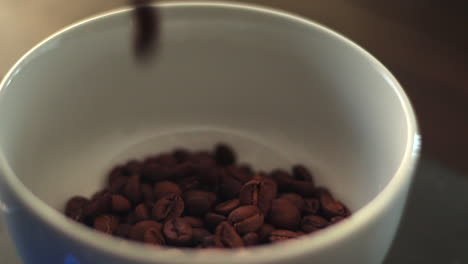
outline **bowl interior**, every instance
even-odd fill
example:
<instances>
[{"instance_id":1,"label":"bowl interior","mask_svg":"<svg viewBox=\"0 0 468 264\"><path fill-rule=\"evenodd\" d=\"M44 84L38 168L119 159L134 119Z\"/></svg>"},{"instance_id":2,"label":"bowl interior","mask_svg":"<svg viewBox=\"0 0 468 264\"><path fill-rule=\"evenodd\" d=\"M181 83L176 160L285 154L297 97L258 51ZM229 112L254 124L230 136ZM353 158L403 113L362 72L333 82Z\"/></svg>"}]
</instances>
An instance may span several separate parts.
<instances>
[{"instance_id":1,"label":"bowl interior","mask_svg":"<svg viewBox=\"0 0 468 264\"><path fill-rule=\"evenodd\" d=\"M132 49L132 22L128 12L118 13L84 23L48 40L27 55L8 77L0 93L0 146L17 176L34 194L53 207L61 210L67 198L74 194L90 195L99 188L110 166L129 158L139 157L181 146L197 149L209 149L218 141L230 142L238 151L242 159L261 169L285 168L301 162L313 170L318 184L327 186L354 211L362 207L376 196L390 180L400 166L410 136L407 117L397 86L379 64L352 44L318 27L287 16L273 16L265 12L230 8L193 6L189 8L173 7L162 10L162 33L160 47L154 59L143 65L134 60Z\"/></svg>"}]
</instances>

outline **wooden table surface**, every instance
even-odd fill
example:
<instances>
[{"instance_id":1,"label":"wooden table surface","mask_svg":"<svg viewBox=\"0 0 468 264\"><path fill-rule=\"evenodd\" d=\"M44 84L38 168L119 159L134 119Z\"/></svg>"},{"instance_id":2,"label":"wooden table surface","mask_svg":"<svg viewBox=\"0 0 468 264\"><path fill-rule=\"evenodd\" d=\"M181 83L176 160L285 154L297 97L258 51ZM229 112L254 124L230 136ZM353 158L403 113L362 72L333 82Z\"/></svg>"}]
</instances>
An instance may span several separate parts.
<instances>
[{"instance_id":1,"label":"wooden table surface","mask_svg":"<svg viewBox=\"0 0 468 264\"><path fill-rule=\"evenodd\" d=\"M423 154L459 171L468 176L468 11L468 2L464 0L397 0L387 1L365 0L253 0L249 2L277 7L305 16L324 24L344 34L371 52L389 68L401 82L415 106L423 137ZM4 75L8 69L21 55L39 41L62 27L93 14L125 5L125 0L86 0L74 1L52 0L0 0L0 76Z\"/></svg>"}]
</instances>

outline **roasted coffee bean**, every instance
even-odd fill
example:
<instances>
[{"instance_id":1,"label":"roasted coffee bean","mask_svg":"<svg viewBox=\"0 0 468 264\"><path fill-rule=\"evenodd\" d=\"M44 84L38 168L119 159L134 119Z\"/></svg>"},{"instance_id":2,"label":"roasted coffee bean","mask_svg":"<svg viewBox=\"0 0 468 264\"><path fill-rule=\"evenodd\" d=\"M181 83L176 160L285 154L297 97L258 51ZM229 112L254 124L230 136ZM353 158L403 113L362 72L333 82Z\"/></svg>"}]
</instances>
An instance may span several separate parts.
<instances>
[{"instance_id":1,"label":"roasted coffee bean","mask_svg":"<svg viewBox=\"0 0 468 264\"><path fill-rule=\"evenodd\" d=\"M284 170L275 170L269 174L262 171L255 171L247 164L236 165L236 155L228 145L218 144L212 153L204 151L193 152L183 149L177 149L172 152L149 156L144 161L132 160L111 170L105 187L93 195L90 200L83 197L74 197L67 202L64 212L68 217L106 233L119 237L157 245L204 248L220 247L227 248L249 246L265 243L281 241L323 229L348 217L351 213L345 205L335 199L326 188L315 188L312 173L302 165L292 166L292 174Z\"/></svg>"},{"instance_id":2,"label":"roasted coffee bean","mask_svg":"<svg viewBox=\"0 0 468 264\"><path fill-rule=\"evenodd\" d=\"M143 203L141 203L135 207L134 216L135 214L135 219L136 221L140 221L149 220L150 218L150 211L148 207Z\"/></svg>"},{"instance_id":3,"label":"roasted coffee bean","mask_svg":"<svg viewBox=\"0 0 468 264\"><path fill-rule=\"evenodd\" d=\"M111 211L111 194L107 192L103 192L103 193L94 196L90 202L88 202L84 208L83 213L84 216L89 218L93 218L101 214L105 214Z\"/></svg>"},{"instance_id":4,"label":"roasted coffee bean","mask_svg":"<svg viewBox=\"0 0 468 264\"><path fill-rule=\"evenodd\" d=\"M344 217L340 216L334 216L336 217L332 217L330 220L329 224L334 224L339 222L343 220L344 219L345 219Z\"/></svg>"},{"instance_id":5,"label":"roasted coffee bean","mask_svg":"<svg viewBox=\"0 0 468 264\"><path fill-rule=\"evenodd\" d=\"M109 191L113 193L122 193L126 184L127 184L128 178L127 176L120 175L112 178L109 183Z\"/></svg>"},{"instance_id":6,"label":"roasted coffee bean","mask_svg":"<svg viewBox=\"0 0 468 264\"><path fill-rule=\"evenodd\" d=\"M150 220L145 220L147 221L142 221L137 223L133 226L132 227L129 233L129 238L136 241L143 241L145 231L149 229L150 228L154 228L160 230L162 230L162 226L160 223Z\"/></svg>"},{"instance_id":7,"label":"roasted coffee bean","mask_svg":"<svg viewBox=\"0 0 468 264\"><path fill-rule=\"evenodd\" d=\"M174 167L178 163L174 156L172 154L164 153L157 156L154 161L159 164L163 165L165 167Z\"/></svg>"},{"instance_id":8,"label":"roasted coffee bean","mask_svg":"<svg viewBox=\"0 0 468 264\"><path fill-rule=\"evenodd\" d=\"M217 199L215 194L211 192L204 191L198 190L190 190L185 193L184 196L185 205L186 211L189 215L202 216L210 211Z\"/></svg>"},{"instance_id":9,"label":"roasted coffee bean","mask_svg":"<svg viewBox=\"0 0 468 264\"><path fill-rule=\"evenodd\" d=\"M245 181L242 182L244 183L252 179L255 173L251 166L247 164L242 164L236 167L236 171L240 171L241 172L243 176L241 177L245 178Z\"/></svg>"},{"instance_id":10,"label":"roasted coffee bean","mask_svg":"<svg viewBox=\"0 0 468 264\"><path fill-rule=\"evenodd\" d=\"M225 168L224 169L225 173L229 176L243 184L244 184L249 181L252 180L254 175L252 171L249 171L240 167L234 166L230 166Z\"/></svg>"},{"instance_id":11,"label":"roasted coffee bean","mask_svg":"<svg viewBox=\"0 0 468 264\"><path fill-rule=\"evenodd\" d=\"M130 233L130 229L131 231L132 227L130 224L119 224L116 229L114 233L116 236L124 238L128 238L128 237Z\"/></svg>"},{"instance_id":12,"label":"roasted coffee bean","mask_svg":"<svg viewBox=\"0 0 468 264\"><path fill-rule=\"evenodd\" d=\"M232 165L236 162L236 157L235 153L231 147L225 144L218 144L215 148L215 149L214 153L216 162L218 166L222 166L224 167Z\"/></svg>"},{"instance_id":13,"label":"roasted coffee bean","mask_svg":"<svg viewBox=\"0 0 468 264\"><path fill-rule=\"evenodd\" d=\"M152 216L154 220L160 221L164 221L172 218L181 216L184 211L184 207L185 207L183 199L178 195L174 193L168 193L158 200L154 205L152 211Z\"/></svg>"},{"instance_id":14,"label":"roasted coffee bean","mask_svg":"<svg viewBox=\"0 0 468 264\"><path fill-rule=\"evenodd\" d=\"M233 199L221 203L216 206L214 210L218 213L224 215L229 215L229 213L230 213L240 205L240 200L238 199Z\"/></svg>"},{"instance_id":15,"label":"roasted coffee bean","mask_svg":"<svg viewBox=\"0 0 468 264\"><path fill-rule=\"evenodd\" d=\"M278 228L282 229L286 229L295 230L298 226L300 222L300 213L297 207L293 203L285 199L279 198L273 200L271 209L269 217L269 222Z\"/></svg>"},{"instance_id":16,"label":"roasted coffee bean","mask_svg":"<svg viewBox=\"0 0 468 264\"><path fill-rule=\"evenodd\" d=\"M264 217L260 210L257 206L249 205L239 207L231 212L228 217L228 220L234 227L239 234L245 234L251 232L255 232L263 225L264 221Z\"/></svg>"},{"instance_id":17,"label":"roasted coffee bean","mask_svg":"<svg viewBox=\"0 0 468 264\"><path fill-rule=\"evenodd\" d=\"M314 215L308 215L310 216L305 216L301 221L301 228L304 232L309 233L313 232L326 227L328 225L328 221L322 217Z\"/></svg>"},{"instance_id":18,"label":"roasted coffee bean","mask_svg":"<svg viewBox=\"0 0 468 264\"><path fill-rule=\"evenodd\" d=\"M117 228L119 224L119 221L117 217L113 215L101 215L97 217L96 217L93 225L96 230L109 234L113 234L113 233Z\"/></svg>"},{"instance_id":19,"label":"roasted coffee bean","mask_svg":"<svg viewBox=\"0 0 468 264\"><path fill-rule=\"evenodd\" d=\"M285 193L281 195L280 198L288 200L291 202L301 211L304 209L305 203L304 199L299 195L295 193Z\"/></svg>"},{"instance_id":20,"label":"roasted coffee bean","mask_svg":"<svg viewBox=\"0 0 468 264\"><path fill-rule=\"evenodd\" d=\"M178 183L183 192L185 192L191 190L197 189L200 187L200 183L198 178L194 176L190 176L188 177L182 178L182 179L178 181Z\"/></svg>"},{"instance_id":21,"label":"roasted coffee bean","mask_svg":"<svg viewBox=\"0 0 468 264\"><path fill-rule=\"evenodd\" d=\"M319 210L320 206L320 201L314 198L306 198L308 199L304 199L304 205L303 210L304 214L308 215L312 214L316 214Z\"/></svg>"},{"instance_id":22,"label":"roasted coffee bean","mask_svg":"<svg viewBox=\"0 0 468 264\"><path fill-rule=\"evenodd\" d=\"M162 234L160 229L154 228L148 228L144 233L143 238L143 242L154 245L165 245L166 243L164 236Z\"/></svg>"},{"instance_id":23,"label":"roasted coffee bean","mask_svg":"<svg viewBox=\"0 0 468 264\"><path fill-rule=\"evenodd\" d=\"M74 197L73 197L69 200L68 201L65 208L65 214L70 218L76 221L81 222L84 220L84 212L85 206L89 203L89 199L80 196L76 196Z\"/></svg>"},{"instance_id":24,"label":"roasted coffee bean","mask_svg":"<svg viewBox=\"0 0 468 264\"><path fill-rule=\"evenodd\" d=\"M204 224L203 220L197 217L190 216L186 216L182 218L186 221L186 222L192 226L192 228L201 228L205 225Z\"/></svg>"},{"instance_id":25,"label":"roasted coffee bean","mask_svg":"<svg viewBox=\"0 0 468 264\"><path fill-rule=\"evenodd\" d=\"M264 223L260 228L258 231L259 239L260 242L265 242L269 240L270 233L276 229L270 224Z\"/></svg>"},{"instance_id":26,"label":"roasted coffee bean","mask_svg":"<svg viewBox=\"0 0 468 264\"><path fill-rule=\"evenodd\" d=\"M241 189L242 189L243 185L241 182L234 178L229 174L227 172L223 171L219 179L219 186L218 193L225 199L233 199L238 197Z\"/></svg>"},{"instance_id":27,"label":"roasted coffee bean","mask_svg":"<svg viewBox=\"0 0 468 264\"><path fill-rule=\"evenodd\" d=\"M313 182L313 177L311 172L305 167L301 165L296 165L292 167L293 176L294 178L301 181Z\"/></svg>"},{"instance_id":28,"label":"roasted coffee bean","mask_svg":"<svg viewBox=\"0 0 468 264\"><path fill-rule=\"evenodd\" d=\"M150 162L152 163L146 163L142 169L141 173L143 178L144 178L151 181L158 181L165 180L171 177L174 173L174 168L169 168L164 166L164 165L154 162Z\"/></svg>"},{"instance_id":29,"label":"roasted coffee bean","mask_svg":"<svg viewBox=\"0 0 468 264\"><path fill-rule=\"evenodd\" d=\"M133 211L129 213L124 217L123 222L123 223L127 224L132 225L138 222L136 218L135 213L134 211Z\"/></svg>"},{"instance_id":30,"label":"roasted coffee bean","mask_svg":"<svg viewBox=\"0 0 468 264\"><path fill-rule=\"evenodd\" d=\"M196 174L199 174L201 166L189 160L188 161L176 165L173 169L173 174L171 179L169 180L175 181L179 181L185 178L199 176ZM179 183L180 186L180 182L176 182Z\"/></svg>"},{"instance_id":31,"label":"roasted coffee bean","mask_svg":"<svg viewBox=\"0 0 468 264\"><path fill-rule=\"evenodd\" d=\"M269 238L270 242L276 243L277 242L281 242L289 239L293 239L298 237L300 235L296 232L295 232L288 230L276 230L271 232Z\"/></svg>"},{"instance_id":32,"label":"roasted coffee bean","mask_svg":"<svg viewBox=\"0 0 468 264\"><path fill-rule=\"evenodd\" d=\"M151 205L155 200L153 192L153 188L148 184L144 183L140 185L142 196L143 202L148 205Z\"/></svg>"},{"instance_id":33,"label":"roasted coffee bean","mask_svg":"<svg viewBox=\"0 0 468 264\"><path fill-rule=\"evenodd\" d=\"M163 228L163 233L168 243L172 245L183 246L190 244L192 240L193 233L192 228L183 218L177 217L169 220L164 223Z\"/></svg>"},{"instance_id":34,"label":"roasted coffee bean","mask_svg":"<svg viewBox=\"0 0 468 264\"><path fill-rule=\"evenodd\" d=\"M217 192L220 185L221 179L223 175L223 174L222 170L216 167L200 167L198 170L197 175L200 182L200 184L204 186L206 190Z\"/></svg>"},{"instance_id":35,"label":"roasted coffee bean","mask_svg":"<svg viewBox=\"0 0 468 264\"><path fill-rule=\"evenodd\" d=\"M203 237L200 243L197 247L198 248L215 248L216 246L216 242L215 235L211 235Z\"/></svg>"},{"instance_id":36,"label":"roasted coffee bean","mask_svg":"<svg viewBox=\"0 0 468 264\"><path fill-rule=\"evenodd\" d=\"M276 182L272 179L267 177L263 177L260 184L259 189L259 194L260 196L258 200L258 205L257 205L261 211L264 215L268 214L269 211L271 207L272 200L276 197L278 188Z\"/></svg>"},{"instance_id":37,"label":"roasted coffee bean","mask_svg":"<svg viewBox=\"0 0 468 264\"><path fill-rule=\"evenodd\" d=\"M345 207L339 202L335 200L329 191L323 188L316 190L316 192L319 198L321 209L324 215L328 217L341 216L345 215Z\"/></svg>"},{"instance_id":38,"label":"roasted coffee bean","mask_svg":"<svg viewBox=\"0 0 468 264\"><path fill-rule=\"evenodd\" d=\"M218 214L211 212L207 212L209 213L205 214L205 221L206 225L212 229L214 229L222 222L227 220L226 216Z\"/></svg>"},{"instance_id":39,"label":"roasted coffee bean","mask_svg":"<svg viewBox=\"0 0 468 264\"><path fill-rule=\"evenodd\" d=\"M177 195L181 195L182 194L182 190L180 188L176 183L169 181L161 181L163 182L156 183L156 184L154 188L154 196L156 199L157 200L169 193L173 193Z\"/></svg>"},{"instance_id":40,"label":"roasted coffee bean","mask_svg":"<svg viewBox=\"0 0 468 264\"><path fill-rule=\"evenodd\" d=\"M246 183L242 188L240 192L240 200L241 204L246 205L254 205L258 206L261 212L265 215L267 215L270 209L272 200L276 197L277 193L277 186L275 181L269 178L259 176L255 176L254 179Z\"/></svg>"},{"instance_id":41,"label":"roasted coffee bean","mask_svg":"<svg viewBox=\"0 0 468 264\"><path fill-rule=\"evenodd\" d=\"M129 200L135 204L137 204L141 201L142 197L142 195L140 185L140 176L138 175L132 175L128 180L126 185L125 186L124 190L124 194Z\"/></svg>"},{"instance_id":42,"label":"roasted coffee bean","mask_svg":"<svg viewBox=\"0 0 468 264\"><path fill-rule=\"evenodd\" d=\"M103 188L105 189L96 192L91 196L91 200L94 200L102 198L102 197L111 196L112 194L109 190L108 188Z\"/></svg>"},{"instance_id":43,"label":"roasted coffee bean","mask_svg":"<svg viewBox=\"0 0 468 264\"><path fill-rule=\"evenodd\" d=\"M123 196L121 195L112 195L111 197L111 201L112 211L117 213L121 213L129 211L131 208L131 204L129 200Z\"/></svg>"},{"instance_id":44,"label":"roasted coffee bean","mask_svg":"<svg viewBox=\"0 0 468 264\"><path fill-rule=\"evenodd\" d=\"M205 237L212 236L212 234L207 230L203 228L192 228L192 245L196 246L202 244Z\"/></svg>"},{"instance_id":45,"label":"roasted coffee bean","mask_svg":"<svg viewBox=\"0 0 468 264\"><path fill-rule=\"evenodd\" d=\"M129 176L126 171L124 166L121 165L114 167L109 173L107 178L109 186L116 178L123 177L128 177Z\"/></svg>"},{"instance_id":46,"label":"roasted coffee bean","mask_svg":"<svg viewBox=\"0 0 468 264\"><path fill-rule=\"evenodd\" d=\"M128 175L139 175L141 172L142 167L142 163L140 161L136 160L129 160L125 165L125 170L126 170Z\"/></svg>"},{"instance_id":47,"label":"roasted coffee bean","mask_svg":"<svg viewBox=\"0 0 468 264\"><path fill-rule=\"evenodd\" d=\"M179 164L188 161L190 158L191 152L187 150L182 148L177 148L179 149L175 149L172 154L175 159Z\"/></svg>"},{"instance_id":48,"label":"roasted coffee bean","mask_svg":"<svg viewBox=\"0 0 468 264\"><path fill-rule=\"evenodd\" d=\"M216 166L216 162L213 156L210 152L202 151L198 152L196 152L191 155L190 160L192 162L195 164L199 165L201 167L207 168L214 167Z\"/></svg>"},{"instance_id":49,"label":"roasted coffee bean","mask_svg":"<svg viewBox=\"0 0 468 264\"><path fill-rule=\"evenodd\" d=\"M252 232L245 234L242 238L245 246L251 246L255 245L259 243L259 237L257 233Z\"/></svg>"},{"instance_id":50,"label":"roasted coffee bean","mask_svg":"<svg viewBox=\"0 0 468 264\"><path fill-rule=\"evenodd\" d=\"M271 175L276 181L278 185L279 190L283 192L294 192L304 196L313 196L315 189L314 183L310 181L295 180L286 172L282 170L276 170L271 173Z\"/></svg>"},{"instance_id":51,"label":"roasted coffee bean","mask_svg":"<svg viewBox=\"0 0 468 264\"><path fill-rule=\"evenodd\" d=\"M232 248L243 247L244 245L242 238L241 238L232 225L231 225L227 222L222 222L217 226L215 234L215 241L216 247L225 248Z\"/></svg>"}]
</instances>

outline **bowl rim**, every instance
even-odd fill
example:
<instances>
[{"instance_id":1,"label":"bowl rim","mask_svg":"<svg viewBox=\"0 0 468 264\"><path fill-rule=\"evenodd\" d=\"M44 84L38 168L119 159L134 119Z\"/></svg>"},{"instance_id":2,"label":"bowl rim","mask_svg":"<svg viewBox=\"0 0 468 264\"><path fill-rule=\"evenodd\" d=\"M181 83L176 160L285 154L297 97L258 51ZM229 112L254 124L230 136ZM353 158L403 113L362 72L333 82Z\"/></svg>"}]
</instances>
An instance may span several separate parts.
<instances>
[{"instance_id":1,"label":"bowl rim","mask_svg":"<svg viewBox=\"0 0 468 264\"><path fill-rule=\"evenodd\" d=\"M151 4L161 8L180 8L201 7L234 9L240 12L248 11L284 19L291 23L297 23L314 28L342 42L351 47L372 63L393 89L400 101L406 118L408 139L404 154L399 167L385 187L370 201L355 213L350 218L320 232L313 236L286 243L274 244L246 249L212 250L169 249L167 248L157 249L153 247L116 238L96 232L89 228L68 219L62 214L35 196L17 177L7 162L2 150L0 148L0 177L4 177L6 185L18 199L20 203L42 221L74 242L94 248L108 254L132 261L140 261L146 263L164 262L169 263L253 263L274 262L307 254L313 254L322 249L330 247L354 233L359 232L374 221L398 195L400 190L410 183L419 157L421 140L415 115L410 102L400 84L385 66L364 49L342 35L312 20L281 10L257 5L218 1L197 1L195 2L181 2L157 3ZM48 42L66 32L83 25L115 15L122 15L130 11L132 7L125 7L99 14L70 25L46 38L22 56L8 72L0 83L0 94L9 83L20 66L38 49Z\"/></svg>"}]
</instances>

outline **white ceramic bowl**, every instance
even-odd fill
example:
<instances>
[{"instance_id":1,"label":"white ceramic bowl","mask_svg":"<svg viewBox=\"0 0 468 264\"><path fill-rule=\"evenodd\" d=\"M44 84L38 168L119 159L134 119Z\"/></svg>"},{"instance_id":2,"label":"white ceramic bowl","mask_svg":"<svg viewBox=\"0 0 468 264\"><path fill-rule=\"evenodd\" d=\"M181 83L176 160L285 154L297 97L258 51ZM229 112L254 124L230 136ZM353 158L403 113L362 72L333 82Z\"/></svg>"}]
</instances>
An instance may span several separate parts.
<instances>
[{"instance_id":1,"label":"white ceramic bowl","mask_svg":"<svg viewBox=\"0 0 468 264\"><path fill-rule=\"evenodd\" d=\"M163 24L161 49L153 62L143 66L135 62L131 46L132 27L130 10L122 10L102 15L71 26L50 37L28 52L10 71L0 85L0 135L1 157L0 195L10 234L24 263L81 263L146 264L155 263L348 263L373 264L381 262L393 239L405 202L418 150L418 132L413 110L401 87L388 70L367 52L342 36L318 24L284 12L247 5L210 2L160 4ZM235 146L243 160L252 162L256 168L270 169L302 162L313 169L318 183L327 186L356 213L351 218L323 231L296 241L248 249L224 251L200 251L173 249L158 249L106 236L66 219L60 212L67 198L74 194L89 195L98 189L107 170L117 162L183 145L196 149L212 147L218 141L229 142Z\"/></svg>"}]
</instances>

